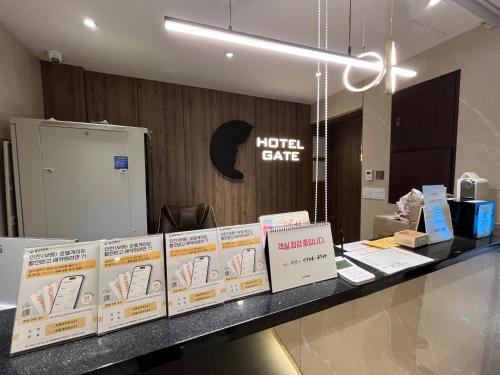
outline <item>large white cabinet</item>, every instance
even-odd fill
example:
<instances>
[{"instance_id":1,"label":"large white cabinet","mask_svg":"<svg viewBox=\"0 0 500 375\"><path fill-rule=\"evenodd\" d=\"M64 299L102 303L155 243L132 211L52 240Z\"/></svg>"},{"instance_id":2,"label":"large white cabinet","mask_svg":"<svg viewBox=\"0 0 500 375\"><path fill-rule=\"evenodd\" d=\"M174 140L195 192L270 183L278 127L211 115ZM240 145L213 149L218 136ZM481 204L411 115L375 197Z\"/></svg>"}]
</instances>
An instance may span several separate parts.
<instances>
[{"instance_id":1,"label":"large white cabinet","mask_svg":"<svg viewBox=\"0 0 500 375\"><path fill-rule=\"evenodd\" d=\"M12 118L11 129L14 177L16 196L17 218L20 236L63 238L76 238L81 241L108 238L133 236L147 234L147 217L144 136L148 129L103 124L81 123L20 118Z\"/></svg>"}]
</instances>

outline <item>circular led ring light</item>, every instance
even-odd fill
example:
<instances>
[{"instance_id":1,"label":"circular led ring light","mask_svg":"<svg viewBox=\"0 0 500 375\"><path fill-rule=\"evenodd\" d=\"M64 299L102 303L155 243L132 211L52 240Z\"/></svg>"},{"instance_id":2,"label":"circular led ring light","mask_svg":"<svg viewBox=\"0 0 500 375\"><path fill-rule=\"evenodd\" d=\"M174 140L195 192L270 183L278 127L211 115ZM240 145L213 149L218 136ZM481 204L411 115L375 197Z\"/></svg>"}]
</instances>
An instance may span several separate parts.
<instances>
[{"instance_id":1,"label":"circular led ring light","mask_svg":"<svg viewBox=\"0 0 500 375\"><path fill-rule=\"evenodd\" d=\"M348 78L350 71L351 67L349 64L345 69L343 75L343 81L344 85L349 91L356 92L362 92L367 90L379 84L382 80L386 72L385 62L384 61L380 54L372 51L368 51L360 54L357 56L358 58L371 57L375 58L383 67L378 74L374 80L370 83L362 87L358 88L351 85Z\"/></svg>"}]
</instances>

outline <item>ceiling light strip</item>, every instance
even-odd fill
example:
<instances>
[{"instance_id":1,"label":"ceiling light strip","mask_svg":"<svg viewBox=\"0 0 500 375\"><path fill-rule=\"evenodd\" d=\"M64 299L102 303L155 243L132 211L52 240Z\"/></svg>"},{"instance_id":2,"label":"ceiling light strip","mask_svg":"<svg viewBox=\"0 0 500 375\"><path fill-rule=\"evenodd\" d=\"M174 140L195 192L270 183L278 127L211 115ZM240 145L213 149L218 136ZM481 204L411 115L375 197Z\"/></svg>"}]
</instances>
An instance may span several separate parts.
<instances>
[{"instance_id":1,"label":"ceiling light strip","mask_svg":"<svg viewBox=\"0 0 500 375\"><path fill-rule=\"evenodd\" d=\"M205 38L251 47L292 55L339 64L356 67L376 72L380 72L384 67L380 62L376 62L359 59L355 57L333 52L327 51L277 40L235 31L183 20L166 16L164 18L164 27L168 30ZM400 67L394 67L395 74L405 77L414 77L417 73L412 70Z\"/></svg>"}]
</instances>

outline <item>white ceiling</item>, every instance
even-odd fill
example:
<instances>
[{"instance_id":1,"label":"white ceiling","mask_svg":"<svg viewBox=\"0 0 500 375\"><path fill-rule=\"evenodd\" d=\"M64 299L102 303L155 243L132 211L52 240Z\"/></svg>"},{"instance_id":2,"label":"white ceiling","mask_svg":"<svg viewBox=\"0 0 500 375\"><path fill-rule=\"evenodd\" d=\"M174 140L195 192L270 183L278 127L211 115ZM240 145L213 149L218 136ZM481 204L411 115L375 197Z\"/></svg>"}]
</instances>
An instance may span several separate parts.
<instances>
[{"instance_id":1,"label":"white ceiling","mask_svg":"<svg viewBox=\"0 0 500 375\"><path fill-rule=\"evenodd\" d=\"M44 50L50 48L62 52L65 63L82 66L88 70L131 76L306 103L315 102L315 63L309 60L241 47L237 47L166 32L163 27L163 16L167 15L222 27L228 27L228 0L4 0L0 0L0 21L37 55L45 59ZM395 0L394 35L398 49L399 60L404 60L478 25L479 21L470 14L446 0L431 8L426 7L428 0ZM316 46L316 0L233 0L233 29L310 46ZM353 25L352 44L354 53L360 52L363 8L366 12L367 49L382 51L388 32L390 0L353 0ZM329 0L329 49L339 51L347 51L348 0ZM342 88L340 68L330 69L330 94ZM99 28L93 32L81 23L86 16L98 21ZM236 54L233 60L228 60L224 53L230 50Z\"/></svg>"}]
</instances>

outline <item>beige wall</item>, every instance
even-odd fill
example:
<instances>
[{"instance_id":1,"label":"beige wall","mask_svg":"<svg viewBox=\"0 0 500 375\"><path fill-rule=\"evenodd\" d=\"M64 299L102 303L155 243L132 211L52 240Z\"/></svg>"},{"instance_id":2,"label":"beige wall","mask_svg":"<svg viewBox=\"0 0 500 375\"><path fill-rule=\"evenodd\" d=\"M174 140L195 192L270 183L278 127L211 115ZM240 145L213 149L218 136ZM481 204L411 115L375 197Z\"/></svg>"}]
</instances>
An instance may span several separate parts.
<instances>
[{"instance_id":1,"label":"beige wall","mask_svg":"<svg viewBox=\"0 0 500 375\"><path fill-rule=\"evenodd\" d=\"M9 122L10 117L17 116L43 118L43 105L41 75L39 59L32 53L0 23L0 50L2 53L0 60L0 140L10 139ZM3 165L3 158L0 147L0 236L6 235L5 200Z\"/></svg>"},{"instance_id":2,"label":"beige wall","mask_svg":"<svg viewBox=\"0 0 500 375\"><path fill-rule=\"evenodd\" d=\"M456 179L466 171L473 171L490 180L491 198L497 200L497 222L500 221L500 73L500 28L489 30L481 26L422 53L406 61L402 64L418 71L417 78L410 80L402 80L398 82L402 88L442 75L461 68L461 82L458 127L456 170ZM329 97L330 116L334 116L363 107L363 169L386 170L386 177L384 181L362 182L366 185L388 187L389 175L391 98L384 93L383 84L361 95L343 91ZM379 201L362 199L361 210L361 238L369 238L372 234L372 220L374 215L394 212L395 206L383 201Z\"/></svg>"},{"instance_id":3,"label":"beige wall","mask_svg":"<svg viewBox=\"0 0 500 375\"><path fill-rule=\"evenodd\" d=\"M0 139L10 139L8 124L10 116L21 116L28 117L43 118L43 105L41 76L39 59L32 53L0 23L0 49L2 52L2 57L0 60Z\"/></svg>"},{"instance_id":4,"label":"beige wall","mask_svg":"<svg viewBox=\"0 0 500 375\"><path fill-rule=\"evenodd\" d=\"M343 90L329 97L328 106L328 117L333 118L353 111L358 109L362 107L363 103L363 93L353 93L346 90ZM311 123L316 123L316 104L311 105ZM324 101L320 101L320 112L321 119L323 119L324 109Z\"/></svg>"}]
</instances>

